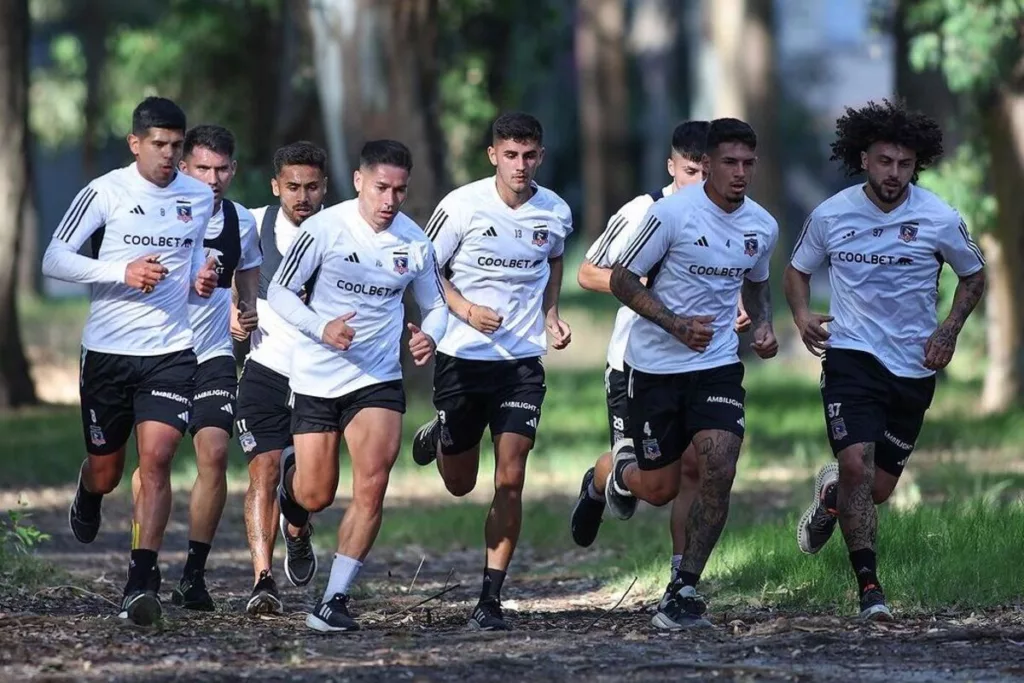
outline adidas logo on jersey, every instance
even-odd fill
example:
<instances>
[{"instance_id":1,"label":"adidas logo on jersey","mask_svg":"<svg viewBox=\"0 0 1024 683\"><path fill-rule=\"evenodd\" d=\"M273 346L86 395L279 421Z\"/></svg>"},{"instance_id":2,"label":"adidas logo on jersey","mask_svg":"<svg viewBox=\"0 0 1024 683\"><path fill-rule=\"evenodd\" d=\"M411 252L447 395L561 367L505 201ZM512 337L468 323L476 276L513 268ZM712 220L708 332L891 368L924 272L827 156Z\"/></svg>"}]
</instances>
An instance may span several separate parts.
<instances>
[{"instance_id":1,"label":"adidas logo on jersey","mask_svg":"<svg viewBox=\"0 0 1024 683\"><path fill-rule=\"evenodd\" d=\"M355 252L344 258L344 262L356 263L360 263L359 257Z\"/></svg>"},{"instance_id":2,"label":"adidas logo on jersey","mask_svg":"<svg viewBox=\"0 0 1024 683\"><path fill-rule=\"evenodd\" d=\"M222 406L221 410L231 415L233 415L233 409L232 405L229 403Z\"/></svg>"},{"instance_id":3,"label":"adidas logo on jersey","mask_svg":"<svg viewBox=\"0 0 1024 683\"><path fill-rule=\"evenodd\" d=\"M701 236L701 237L692 244L703 247L708 247L709 243L705 236Z\"/></svg>"},{"instance_id":4,"label":"adidas logo on jersey","mask_svg":"<svg viewBox=\"0 0 1024 683\"><path fill-rule=\"evenodd\" d=\"M144 211L140 205L135 206L130 212L131 214L140 215L145 215Z\"/></svg>"},{"instance_id":5,"label":"adidas logo on jersey","mask_svg":"<svg viewBox=\"0 0 1024 683\"><path fill-rule=\"evenodd\" d=\"M491 226L484 232L484 236L491 237L496 237L498 236L496 230L493 226Z\"/></svg>"}]
</instances>

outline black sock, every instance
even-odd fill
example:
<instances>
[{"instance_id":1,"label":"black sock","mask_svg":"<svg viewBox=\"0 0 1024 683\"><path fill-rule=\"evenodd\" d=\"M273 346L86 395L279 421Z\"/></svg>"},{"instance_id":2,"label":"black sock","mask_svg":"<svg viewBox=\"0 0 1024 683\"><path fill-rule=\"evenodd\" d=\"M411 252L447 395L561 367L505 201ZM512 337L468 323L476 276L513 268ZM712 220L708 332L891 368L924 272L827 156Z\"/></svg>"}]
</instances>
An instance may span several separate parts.
<instances>
[{"instance_id":1,"label":"black sock","mask_svg":"<svg viewBox=\"0 0 1024 683\"><path fill-rule=\"evenodd\" d=\"M874 587L878 587L879 583L876 572L876 555L874 551L869 549L861 549L848 554L858 582L860 593L862 594L869 588Z\"/></svg>"},{"instance_id":2,"label":"black sock","mask_svg":"<svg viewBox=\"0 0 1024 683\"><path fill-rule=\"evenodd\" d=\"M687 586L696 587L700 579L700 575L693 573L680 570L677 570L676 575L682 585Z\"/></svg>"},{"instance_id":3,"label":"black sock","mask_svg":"<svg viewBox=\"0 0 1024 683\"><path fill-rule=\"evenodd\" d=\"M310 513L300 506L293 498L291 493L288 488L294 475L294 465L292 465L289 472L285 473L284 486L279 486L279 500L280 510L287 522L295 527L300 528L304 527L310 518Z\"/></svg>"},{"instance_id":4,"label":"black sock","mask_svg":"<svg viewBox=\"0 0 1024 683\"><path fill-rule=\"evenodd\" d=\"M77 497L79 510L83 513L90 516L94 516L100 511L103 495L89 491L85 487L84 481L80 480Z\"/></svg>"},{"instance_id":5,"label":"black sock","mask_svg":"<svg viewBox=\"0 0 1024 683\"><path fill-rule=\"evenodd\" d=\"M136 590L143 590L147 588L151 577L152 572L156 571L158 552L146 549L134 549L131 550L126 593Z\"/></svg>"},{"instance_id":6,"label":"black sock","mask_svg":"<svg viewBox=\"0 0 1024 683\"><path fill-rule=\"evenodd\" d=\"M499 599L503 582L506 576L506 572L497 569L485 568L483 577L482 590L480 600L483 601L489 599Z\"/></svg>"},{"instance_id":7,"label":"black sock","mask_svg":"<svg viewBox=\"0 0 1024 683\"><path fill-rule=\"evenodd\" d=\"M188 576L197 572L204 572L208 556L211 550L211 545L206 543L190 540L188 544L188 553L182 576Z\"/></svg>"}]
</instances>

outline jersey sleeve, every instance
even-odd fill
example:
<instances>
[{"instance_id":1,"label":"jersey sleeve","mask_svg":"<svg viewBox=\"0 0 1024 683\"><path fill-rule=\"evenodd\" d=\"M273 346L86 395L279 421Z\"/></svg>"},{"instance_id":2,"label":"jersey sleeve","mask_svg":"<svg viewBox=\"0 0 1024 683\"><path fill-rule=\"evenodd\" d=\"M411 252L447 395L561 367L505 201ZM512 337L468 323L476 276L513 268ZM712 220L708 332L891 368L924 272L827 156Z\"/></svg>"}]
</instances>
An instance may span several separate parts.
<instances>
[{"instance_id":1,"label":"jersey sleeve","mask_svg":"<svg viewBox=\"0 0 1024 683\"><path fill-rule=\"evenodd\" d=\"M262 265L263 256L255 217L247 209L235 204L238 215L241 249L241 257L237 269L245 271Z\"/></svg>"},{"instance_id":2,"label":"jersey sleeve","mask_svg":"<svg viewBox=\"0 0 1024 683\"><path fill-rule=\"evenodd\" d=\"M826 221L815 212L812 212L806 220L796 243L791 259L792 267L808 275L812 274L818 270L825 261L827 256Z\"/></svg>"},{"instance_id":3,"label":"jersey sleeve","mask_svg":"<svg viewBox=\"0 0 1024 683\"><path fill-rule=\"evenodd\" d=\"M277 270L269 287L267 300L272 309L286 321L317 342L322 341L324 329L330 321L319 316L314 310L303 303L298 293L324 260L331 234L326 225L318 228L310 225L308 220L296 237Z\"/></svg>"},{"instance_id":4,"label":"jersey sleeve","mask_svg":"<svg viewBox=\"0 0 1024 683\"><path fill-rule=\"evenodd\" d=\"M448 306L433 248L430 244L426 244L423 264L412 283L412 292L422 315L421 330L437 343L446 332L448 320Z\"/></svg>"},{"instance_id":5,"label":"jersey sleeve","mask_svg":"<svg viewBox=\"0 0 1024 683\"><path fill-rule=\"evenodd\" d=\"M42 265L42 274L56 279L79 283L116 283L124 281L127 262L104 261L79 254L79 249L100 229L105 225L109 215L109 203L107 193L101 184L95 180L78 193L58 225L44 254Z\"/></svg>"},{"instance_id":6,"label":"jersey sleeve","mask_svg":"<svg viewBox=\"0 0 1024 683\"><path fill-rule=\"evenodd\" d=\"M573 230L573 223L571 210L567 204L560 201L554 212L562 226L562 230L555 238L549 253L549 258L558 258L564 255L565 242Z\"/></svg>"},{"instance_id":7,"label":"jersey sleeve","mask_svg":"<svg viewBox=\"0 0 1024 683\"><path fill-rule=\"evenodd\" d=\"M746 279L756 283L762 283L767 281L770 276L770 265L773 253L777 244L779 232L777 224L773 224L769 236L769 240L750 272L746 274Z\"/></svg>"},{"instance_id":8,"label":"jersey sleeve","mask_svg":"<svg viewBox=\"0 0 1024 683\"><path fill-rule=\"evenodd\" d=\"M954 212L954 219L947 228L941 231L938 243L938 250L945 261L949 263L958 276L965 277L980 271L985 265L985 260L981 251L972 238L963 219L958 212Z\"/></svg>"},{"instance_id":9,"label":"jersey sleeve","mask_svg":"<svg viewBox=\"0 0 1024 683\"><path fill-rule=\"evenodd\" d=\"M438 206L428 222L424 232L433 245L435 258L439 267L446 266L454 254L461 242L466 228L464 216L457 203L449 193Z\"/></svg>"},{"instance_id":10,"label":"jersey sleeve","mask_svg":"<svg viewBox=\"0 0 1024 683\"><path fill-rule=\"evenodd\" d=\"M656 203L648 211L641 221L638 229L623 249L616 262L635 274L642 277L648 274L651 269L665 257L672 245L672 235L674 227L671 217L662 213Z\"/></svg>"},{"instance_id":11,"label":"jersey sleeve","mask_svg":"<svg viewBox=\"0 0 1024 683\"><path fill-rule=\"evenodd\" d=\"M636 212L631 211L632 201L618 210L609 220L604 231L586 252L585 259L595 266L602 268L610 268L614 263L628 240L628 236L637 221Z\"/></svg>"}]
</instances>

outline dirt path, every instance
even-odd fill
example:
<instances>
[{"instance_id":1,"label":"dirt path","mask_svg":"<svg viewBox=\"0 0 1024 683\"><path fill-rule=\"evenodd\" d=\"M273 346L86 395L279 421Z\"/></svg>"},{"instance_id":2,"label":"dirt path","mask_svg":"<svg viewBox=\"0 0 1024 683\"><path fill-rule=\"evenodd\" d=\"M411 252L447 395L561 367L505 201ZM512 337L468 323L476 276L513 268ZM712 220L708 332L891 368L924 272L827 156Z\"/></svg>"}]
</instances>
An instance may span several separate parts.
<instances>
[{"instance_id":1,"label":"dirt path","mask_svg":"<svg viewBox=\"0 0 1024 683\"><path fill-rule=\"evenodd\" d=\"M53 535L40 554L70 572L73 583L96 594L90 596L67 588L0 596L0 680L195 681L262 680L309 681L419 680L458 681L526 680L643 681L679 680L796 681L1024 681L1024 612L1008 612L979 619L957 614L901 621L892 626L860 625L848 619L758 612L712 616L717 628L710 632L665 635L650 628L651 607L631 598L587 631L587 627L617 598L592 580L574 576L565 568L574 566L572 554L546 555L525 549L517 555L514 582L506 608L515 630L508 634L476 634L463 627L478 586L479 549L471 547L434 555L413 547L376 549L360 579L362 590L353 604L366 630L353 636L325 637L305 629L302 619L323 586L283 590L288 616L255 620L242 613L252 579L240 513L240 499L232 495L207 577L220 609L212 615L191 614L165 603L165 620L161 627L145 629L125 624L104 599L119 600L128 540L128 504L116 497L105 502L104 528L95 543L83 547L72 538L66 524L66 499L52 494L33 514L33 523ZM178 495L162 558L165 599L180 571L186 539L186 496ZM320 516L318 538L322 562L341 512L335 508ZM438 600L399 615L395 613L440 590L446 583L462 585ZM410 592L409 585L423 556L426 562Z\"/></svg>"}]
</instances>

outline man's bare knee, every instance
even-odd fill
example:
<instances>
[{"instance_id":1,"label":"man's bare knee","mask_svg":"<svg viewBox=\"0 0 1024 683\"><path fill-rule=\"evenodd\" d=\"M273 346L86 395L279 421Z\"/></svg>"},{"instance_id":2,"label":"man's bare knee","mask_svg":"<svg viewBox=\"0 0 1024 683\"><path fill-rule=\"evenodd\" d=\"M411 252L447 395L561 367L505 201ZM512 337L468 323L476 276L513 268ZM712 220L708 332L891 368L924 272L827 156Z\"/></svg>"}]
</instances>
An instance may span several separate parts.
<instances>
[{"instance_id":1,"label":"man's bare knee","mask_svg":"<svg viewBox=\"0 0 1024 683\"><path fill-rule=\"evenodd\" d=\"M90 458L88 488L94 493L104 495L108 494L115 490L123 477L123 459L118 459L115 454L110 456L94 457Z\"/></svg>"},{"instance_id":2,"label":"man's bare knee","mask_svg":"<svg viewBox=\"0 0 1024 683\"><path fill-rule=\"evenodd\" d=\"M861 446L855 446L844 450L839 453L837 457L839 469L839 478L841 485L845 484L854 488L858 488L864 484L868 473L863 450Z\"/></svg>"},{"instance_id":3,"label":"man's bare knee","mask_svg":"<svg viewBox=\"0 0 1024 683\"><path fill-rule=\"evenodd\" d=\"M251 460L248 467L251 487L258 490L271 486L276 487L280 477L280 452L260 454Z\"/></svg>"},{"instance_id":4,"label":"man's bare knee","mask_svg":"<svg viewBox=\"0 0 1024 683\"><path fill-rule=\"evenodd\" d=\"M227 472L228 458L228 450L227 446L217 446L217 447L205 449L202 453L197 453L197 468L200 473L207 474L213 476L222 476Z\"/></svg>"},{"instance_id":5,"label":"man's bare knee","mask_svg":"<svg viewBox=\"0 0 1024 683\"><path fill-rule=\"evenodd\" d=\"M678 485L673 486L670 482L660 482L647 491L646 502L653 506L660 507L669 503L675 499L678 494L679 489Z\"/></svg>"}]
</instances>

